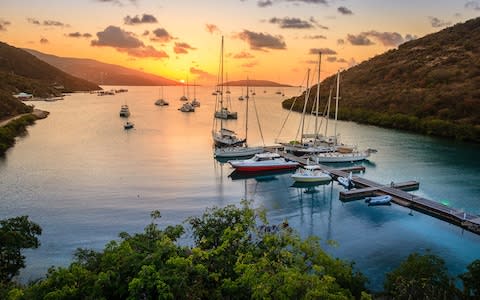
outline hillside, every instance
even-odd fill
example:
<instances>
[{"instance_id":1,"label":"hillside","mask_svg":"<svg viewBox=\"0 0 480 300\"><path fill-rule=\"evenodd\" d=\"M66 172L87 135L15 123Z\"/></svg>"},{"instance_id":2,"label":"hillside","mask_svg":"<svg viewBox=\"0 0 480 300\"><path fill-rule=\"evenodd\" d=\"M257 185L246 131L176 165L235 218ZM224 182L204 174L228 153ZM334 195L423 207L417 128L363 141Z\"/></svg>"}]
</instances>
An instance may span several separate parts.
<instances>
[{"instance_id":1,"label":"hillside","mask_svg":"<svg viewBox=\"0 0 480 300\"><path fill-rule=\"evenodd\" d=\"M55 95L59 95L63 92L85 91L101 89L97 85L82 79L76 78L61 71L38 59L32 55L20 49L11 46L0 41L0 120L12 116L31 111L31 108L11 96L20 92L26 92L31 93L38 97L45 97Z\"/></svg>"},{"instance_id":2,"label":"hillside","mask_svg":"<svg viewBox=\"0 0 480 300\"><path fill-rule=\"evenodd\" d=\"M290 87L290 85L283 84L271 81L265 80L241 80L237 81L230 81L225 83L225 85L232 86L248 86L257 87Z\"/></svg>"},{"instance_id":3,"label":"hillside","mask_svg":"<svg viewBox=\"0 0 480 300\"><path fill-rule=\"evenodd\" d=\"M142 72L116 65L104 63L91 59L87 59L63 57L47 54L31 49L24 49L38 58L54 66L67 73L80 78L86 79L100 85L117 85L140 86L179 85L179 83L175 81L159 76Z\"/></svg>"},{"instance_id":4,"label":"hillside","mask_svg":"<svg viewBox=\"0 0 480 300\"><path fill-rule=\"evenodd\" d=\"M403 129L421 133L480 142L480 18L476 18L415 40L400 45L398 49L388 51L341 73L341 78L339 118L391 128ZM330 88L334 84L335 76L331 76L320 83L321 107L326 104ZM295 104L295 110L302 111L304 95ZM284 108L290 108L294 98L285 100L282 104ZM310 93L310 105L316 94L316 85Z\"/></svg>"}]
</instances>

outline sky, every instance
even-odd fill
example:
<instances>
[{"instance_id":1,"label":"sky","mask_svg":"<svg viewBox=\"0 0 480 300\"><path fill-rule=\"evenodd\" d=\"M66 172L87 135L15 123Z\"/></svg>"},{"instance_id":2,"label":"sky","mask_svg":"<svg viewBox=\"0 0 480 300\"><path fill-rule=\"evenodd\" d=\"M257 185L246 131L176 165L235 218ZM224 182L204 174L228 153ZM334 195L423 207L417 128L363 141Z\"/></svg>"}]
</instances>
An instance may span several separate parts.
<instances>
[{"instance_id":1,"label":"sky","mask_svg":"<svg viewBox=\"0 0 480 300\"><path fill-rule=\"evenodd\" d=\"M211 85L216 83L219 66L221 39L224 35L224 67L229 80L260 79L295 85L304 85L307 69L311 69L313 74L318 62L318 52L322 51L321 79L394 48L406 41L418 38L480 15L480 0L275 0L177 0L173 1L151 0L0 0L0 41L21 48L28 48L59 56L95 59L102 62L115 64L180 81L194 81L198 84Z\"/></svg>"}]
</instances>

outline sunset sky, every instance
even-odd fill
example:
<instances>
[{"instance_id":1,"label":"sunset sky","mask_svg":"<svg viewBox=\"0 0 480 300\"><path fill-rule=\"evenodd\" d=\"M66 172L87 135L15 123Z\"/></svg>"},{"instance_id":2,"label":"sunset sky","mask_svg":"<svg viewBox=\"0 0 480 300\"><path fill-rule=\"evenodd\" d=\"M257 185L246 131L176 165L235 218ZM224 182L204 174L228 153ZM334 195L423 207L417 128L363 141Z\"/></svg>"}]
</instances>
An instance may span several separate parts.
<instances>
[{"instance_id":1,"label":"sunset sky","mask_svg":"<svg viewBox=\"0 0 480 300\"><path fill-rule=\"evenodd\" d=\"M440 0L395 1L391 0L252 0L194 1L180 0L172 1L150 0L79 0L75 1L53 0L0 0L0 40L16 47L35 49L45 53L69 57L90 58L109 63L116 64L177 80L187 79L202 84L215 84L218 68L221 36L225 35L225 67L230 80L239 80L247 78L270 80L295 85L301 84L307 68L315 68L319 48L325 54L322 61L322 79L340 68L346 68L397 46L402 42L432 33L459 22L463 22L480 15L480 1Z\"/></svg>"}]
</instances>

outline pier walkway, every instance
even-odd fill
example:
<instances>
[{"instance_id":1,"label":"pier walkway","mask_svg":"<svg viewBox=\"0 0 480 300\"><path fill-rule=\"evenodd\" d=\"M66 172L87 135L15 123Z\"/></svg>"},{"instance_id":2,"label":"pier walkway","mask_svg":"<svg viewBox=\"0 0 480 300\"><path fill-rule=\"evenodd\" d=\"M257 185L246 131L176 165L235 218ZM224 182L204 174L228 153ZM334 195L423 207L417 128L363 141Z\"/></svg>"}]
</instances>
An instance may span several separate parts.
<instances>
[{"instance_id":1,"label":"pier walkway","mask_svg":"<svg viewBox=\"0 0 480 300\"><path fill-rule=\"evenodd\" d=\"M479 235L480 233L480 216L462 211L431 200L408 193L407 191L418 189L420 183L413 181L402 183L395 183L388 185L384 185L362 177L352 176L352 180L357 188L349 191L340 192L340 200L345 201L349 201L373 195L388 195L392 196L392 201L399 205L413 209L461 227ZM357 166L346 168L335 168L328 166L311 162L319 165L321 169L330 173L335 180L339 177L348 177L350 172L355 172L364 171L366 167ZM290 160L295 161L303 165L309 164L309 160L289 153L283 152L283 147L273 146L265 147L265 151L277 153L283 157Z\"/></svg>"}]
</instances>

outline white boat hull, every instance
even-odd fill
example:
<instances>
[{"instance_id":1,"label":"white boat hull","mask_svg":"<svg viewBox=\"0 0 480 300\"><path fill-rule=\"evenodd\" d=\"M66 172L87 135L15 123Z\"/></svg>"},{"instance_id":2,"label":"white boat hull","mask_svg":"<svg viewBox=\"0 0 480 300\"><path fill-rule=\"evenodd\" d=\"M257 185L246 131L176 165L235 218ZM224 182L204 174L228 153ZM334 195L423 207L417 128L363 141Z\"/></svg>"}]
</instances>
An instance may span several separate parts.
<instances>
[{"instance_id":1,"label":"white boat hull","mask_svg":"<svg viewBox=\"0 0 480 300\"><path fill-rule=\"evenodd\" d=\"M352 162L366 160L370 155L371 154L367 151L363 152L341 153L338 152L320 153L314 156L313 159L316 163L322 163L329 162L333 163L338 162Z\"/></svg>"},{"instance_id":2,"label":"white boat hull","mask_svg":"<svg viewBox=\"0 0 480 300\"><path fill-rule=\"evenodd\" d=\"M217 148L214 153L215 157L220 158L230 158L241 157L252 156L256 154L264 152L264 149L261 147L227 147L223 148Z\"/></svg>"},{"instance_id":3,"label":"white boat hull","mask_svg":"<svg viewBox=\"0 0 480 300\"><path fill-rule=\"evenodd\" d=\"M328 182L332 180L332 179L329 175L325 174L321 175L316 175L296 174L296 173L291 176L294 181L299 182L311 183L316 182Z\"/></svg>"}]
</instances>

